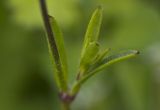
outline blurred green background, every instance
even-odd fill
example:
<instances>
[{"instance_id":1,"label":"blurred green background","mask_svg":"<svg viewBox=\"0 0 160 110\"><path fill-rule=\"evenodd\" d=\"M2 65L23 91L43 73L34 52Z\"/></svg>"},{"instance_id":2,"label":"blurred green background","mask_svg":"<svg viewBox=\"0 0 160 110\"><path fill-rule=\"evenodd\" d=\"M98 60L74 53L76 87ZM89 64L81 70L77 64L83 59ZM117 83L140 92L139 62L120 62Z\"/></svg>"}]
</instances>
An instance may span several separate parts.
<instances>
[{"instance_id":1,"label":"blurred green background","mask_svg":"<svg viewBox=\"0 0 160 110\"><path fill-rule=\"evenodd\" d=\"M111 47L113 53L118 51L132 49L140 50L141 54L138 57L122 62L113 65L91 79L85 84L72 106L73 110L160 110L160 0L47 0L50 14L56 18L64 34L70 70L70 81L72 83L77 72L78 64L84 35L88 22L93 11L100 3L104 9L104 15L100 37L100 42L102 43L102 47ZM51 63L49 59L48 50L44 29L39 6L38 0L0 0L0 110L59 110L59 102L56 89L54 83Z\"/></svg>"}]
</instances>

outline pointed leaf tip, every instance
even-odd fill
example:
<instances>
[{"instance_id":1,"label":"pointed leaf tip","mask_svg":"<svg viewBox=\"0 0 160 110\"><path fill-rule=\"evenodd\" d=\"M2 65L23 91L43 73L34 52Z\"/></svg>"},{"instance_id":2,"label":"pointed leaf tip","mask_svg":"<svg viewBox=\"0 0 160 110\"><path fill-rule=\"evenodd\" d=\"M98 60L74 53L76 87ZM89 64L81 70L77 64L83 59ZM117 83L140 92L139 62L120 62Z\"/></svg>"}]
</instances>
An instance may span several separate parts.
<instances>
[{"instance_id":1,"label":"pointed leaf tip","mask_svg":"<svg viewBox=\"0 0 160 110\"><path fill-rule=\"evenodd\" d=\"M115 55L110 56L104 59L99 65L100 66L96 66L98 67L94 70L93 71L97 72L112 64L122 60L125 60L133 57L139 54L140 52L136 50L131 50L126 52L125 52Z\"/></svg>"},{"instance_id":2,"label":"pointed leaf tip","mask_svg":"<svg viewBox=\"0 0 160 110\"><path fill-rule=\"evenodd\" d=\"M140 51L136 50L135 49L136 53L136 54L140 54Z\"/></svg>"},{"instance_id":3,"label":"pointed leaf tip","mask_svg":"<svg viewBox=\"0 0 160 110\"><path fill-rule=\"evenodd\" d=\"M97 42L98 40L100 29L102 21L102 8L100 5L93 13L89 22L85 35L85 37L82 50L81 57L84 55L86 48L89 44L91 42Z\"/></svg>"},{"instance_id":4,"label":"pointed leaf tip","mask_svg":"<svg viewBox=\"0 0 160 110\"><path fill-rule=\"evenodd\" d=\"M98 66L94 68L96 69L94 69L83 78L78 82L79 84L77 85L80 85L86 81L91 77L96 74L100 71L112 64L122 60L125 60L133 57L139 54L140 52L136 50L129 50L131 51L124 52L117 55L110 56L105 59L98 65L96 65Z\"/></svg>"}]
</instances>

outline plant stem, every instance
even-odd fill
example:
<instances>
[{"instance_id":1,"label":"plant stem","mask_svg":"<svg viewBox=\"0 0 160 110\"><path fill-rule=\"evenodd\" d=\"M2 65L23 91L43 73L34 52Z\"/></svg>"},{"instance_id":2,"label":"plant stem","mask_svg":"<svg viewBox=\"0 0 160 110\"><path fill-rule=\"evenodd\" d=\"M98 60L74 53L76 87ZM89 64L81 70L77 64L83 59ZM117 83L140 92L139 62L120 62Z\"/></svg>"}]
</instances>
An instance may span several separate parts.
<instances>
[{"instance_id":1,"label":"plant stem","mask_svg":"<svg viewBox=\"0 0 160 110\"><path fill-rule=\"evenodd\" d=\"M54 36L54 32L53 32L49 21L49 17L47 8L46 4L46 0L39 0L41 10L44 23L47 34L48 40L50 45L53 50L52 52L54 52L53 55L53 56L55 60L56 65L59 65L60 55L59 56L58 48L56 44L56 41ZM60 97L61 105L61 109L64 110L70 110L70 104L72 103L62 100ZM63 90L63 92L66 92L66 90ZM60 68L59 66L57 67ZM60 70L62 69L58 69Z\"/></svg>"},{"instance_id":2,"label":"plant stem","mask_svg":"<svg viewBox=\"0 0 160 110\"><path fill-rule=\"evenodd\" d=\"M60 59L59 56L59 54L55 39L54 34L53 32L50 24L49 19L48 11L46 5L46 1L44 0L39 0L42 14L43 19L44 23L48 38L50 44L54 52L54 56L56 60L55 59L56 64L59 64L58 60Z\"/></svg>"},{"instance_id":3,"label":"plant stem","mask_svg":"<svg viewBox=\"0 0 160 110\"><path fill-rule=\"evenodd\" d=\"M61 101L61 109L64 110L70 110L70 103L68 103Z\"/></svg>"}]
</instances>

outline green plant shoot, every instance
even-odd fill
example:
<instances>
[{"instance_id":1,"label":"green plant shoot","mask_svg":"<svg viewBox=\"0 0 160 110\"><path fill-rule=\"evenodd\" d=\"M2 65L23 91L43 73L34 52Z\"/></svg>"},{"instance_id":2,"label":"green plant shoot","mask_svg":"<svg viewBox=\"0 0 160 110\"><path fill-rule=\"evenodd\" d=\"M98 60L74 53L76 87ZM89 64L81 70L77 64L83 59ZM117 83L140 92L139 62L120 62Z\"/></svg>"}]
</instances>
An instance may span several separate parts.
<instances>
[{"instance_id":1,"label":"green plant shoot","mask_svg":"<svg viewBox=\"0 0 160 110\"><path fill-rule=\"evenodd\" d=\"M89 78L98 73L98 72L111 65L122 60L127 60L125 59L131 58L137 55L139 52L135 50L132 50L115 55L107 56L107 55L110 50L110 48L108 48L102 51L100 51L100 44L98 41L100 29L102 21L102 7L100 6L95 10L91 17L91 19L88 25L85 36L81 54L80 63L78 70L77 78L75 78L75 82L71 88L67 88L69 87L68 80L68 68L67 63L66 54L63 37L62 33L54 17L50 16L48 16L47 8L46 7L45 0L39 0L40 2L42 14L47 33L47 39L48 43L49 51L53 65L54 75L56 83L57 86L60 94L60 99L62 107L63 110L70 110L70 105L73 101L77 95L82 86Z\"/></svg>"},{"instance_id":2,"label":"green plant shoot","mask_svg":"<svg viewBox=\"0 0 160 110\"><path fill-rule=\"evenodd\" d=\"M84 41L82 50L81 57L80 68L78 78L82 76L86 73L86 70L89 69L90 64L94 63L93 62L93 58L94 60L95 58L98 54L99 50L99 46L98 41L99 33L101 25L102 19L102 8L100 5L94 12L92 15L91 19L88 25L87 31L86 32Z\"/></svg>"}]
</instances>

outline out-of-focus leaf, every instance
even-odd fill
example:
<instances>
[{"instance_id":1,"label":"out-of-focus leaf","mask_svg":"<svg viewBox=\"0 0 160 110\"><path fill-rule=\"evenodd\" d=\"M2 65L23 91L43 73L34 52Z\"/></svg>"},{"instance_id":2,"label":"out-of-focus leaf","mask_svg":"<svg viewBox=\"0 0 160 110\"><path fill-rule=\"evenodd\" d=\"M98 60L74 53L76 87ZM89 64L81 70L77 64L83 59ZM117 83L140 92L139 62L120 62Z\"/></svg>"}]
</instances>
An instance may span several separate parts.
<instances>
[{"instance_id":1,"label":"out-of-focus leaf","mask_svg":"<svg viewBox=\"0 0 160 110\"><path fill-rule=\"evenodd\" d=\"M42 26L41 23L40 15L39 11L39 7L37 3L37 0L4 0L4 1L8 2L5 4L9 5L6 7L10 7L13 11L14 9L14 14L11 14L12 20L20 25L24 27L31 28L35 28L41 26ZM65 26L66 28L76 22L76 18L77 20L79 17L78 8L76 2L71 0L47 0L48 9L50 14L53 15L54 15L61 25L61 26ZM61 4L60 6L56 4ZM65 15L65 20L64 18Z\"/></svg>"}]
</instances>

